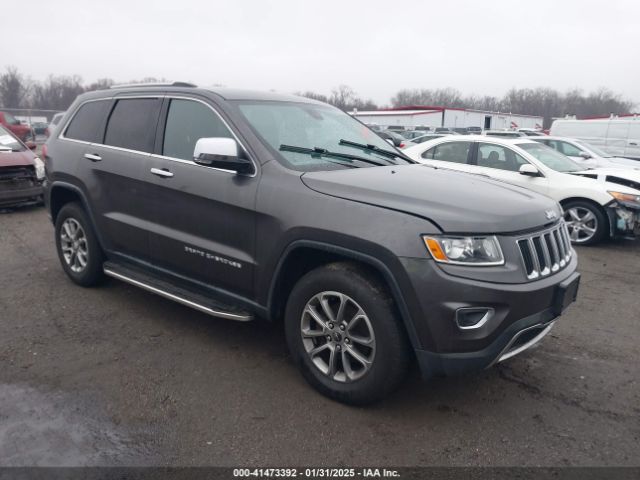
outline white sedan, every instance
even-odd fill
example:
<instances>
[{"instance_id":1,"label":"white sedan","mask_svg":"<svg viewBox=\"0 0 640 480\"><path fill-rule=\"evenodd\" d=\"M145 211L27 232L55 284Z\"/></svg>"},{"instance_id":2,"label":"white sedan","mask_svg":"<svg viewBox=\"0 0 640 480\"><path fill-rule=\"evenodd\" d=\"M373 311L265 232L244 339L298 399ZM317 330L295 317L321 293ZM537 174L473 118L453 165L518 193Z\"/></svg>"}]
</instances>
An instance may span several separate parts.
<instances>
[{"instance_id":1,"label":"white sedan","mask_svg":"<svg viewBox=\"0 0 640 480\"><path fill-rule=\"evenodd\" d=\"M565 213L564 217L573 243L587 245L594 244L609 236L631 237L640 234L640 172L632 169L586 169L555 150L529 138L512 139L481 136L445 137L420 144L406 149L404 153L418 162L437 167L484 175L530 189L549 196L561 204Z\"/></svg>"},{"instance_id":2,"label":"white sedan","mask_svg":"<svg viewBox=\"0 0 640 480\"><path fill-rule=\"evenodd\" d=\"M543 136L539 137L533 137L532 140L542 143L554 149L567 156L585 168L607 167L622 168L632 168L640 170L640 161L615 156L607 153L597 147L578 139L564 137L550 136Z\"/></svg>"}]
</instances>

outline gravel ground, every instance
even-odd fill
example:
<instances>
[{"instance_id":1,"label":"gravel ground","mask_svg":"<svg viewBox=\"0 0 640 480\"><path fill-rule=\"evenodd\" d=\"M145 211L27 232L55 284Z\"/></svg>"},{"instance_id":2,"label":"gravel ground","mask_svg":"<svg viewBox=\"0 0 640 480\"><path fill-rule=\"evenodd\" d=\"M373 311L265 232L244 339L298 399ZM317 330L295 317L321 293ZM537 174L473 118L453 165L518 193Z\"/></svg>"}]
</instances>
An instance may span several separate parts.
<instances>
[{"instance_id":1,"label":"gravel ground","mask_svg":"<svg viewBox=\"0 0 640 480\"><path fill-rule=\"evenodd\" d=\"M640 306L640 242L611 242L596 248L578 248L583 277L579 298L537 348L479 374L422 383L415 372L400 390L382 403L366 408L348 407L323 398L305 384L288 357L281 327L258 323L241 324L213 318L114 280L97 289L83 289L72 284L61 270L54 250L53 229L43 208L28 208L0 214L0 465L134 465L299 466L544 465L549 466L640 465Z\"/></svg>"}]
</instances>

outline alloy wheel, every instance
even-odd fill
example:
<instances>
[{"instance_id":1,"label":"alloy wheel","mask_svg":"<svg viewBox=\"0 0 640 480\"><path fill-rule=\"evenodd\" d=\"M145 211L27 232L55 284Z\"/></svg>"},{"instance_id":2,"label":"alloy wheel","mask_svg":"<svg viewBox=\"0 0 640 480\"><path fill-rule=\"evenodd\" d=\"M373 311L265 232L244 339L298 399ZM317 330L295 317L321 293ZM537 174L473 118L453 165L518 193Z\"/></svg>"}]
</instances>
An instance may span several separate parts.
<instances>
[{"instance_id":1,"label":"alloy wheel","mask_svg":"<svg viewBox=\"0 0 640 480\"><path fill-rule=\"evenodd\" d=\"M84 230L78 221L73 218L67 218L63 223L60 231L61 249L65 262L74 273L79 273L83 271L87 265L89 253L88 248L87 238Z\"/></svg>"},{"instance_id":2,"label":"alloy wheel","mask_svg":"<svg viewBox=\"0 0 640 480\"><path fill-rule=\"evenodd\" d=\"M593 238L596 234L598 229L598 219L590 209L582 207L572 207L565 211L564 217L569 233L571 241L575 243L582 243L587 242Z\"/></svg>"},{"instance_id":3,"label":"alloy wheel","mask_svg":"<svg viewBox=\"0 0 640 480\"><path fill-rule=\"evenodd\" d=\"M370 319L360 305L350 297L342 293L333 291L325 291L314 296L306 303L301 319L301 335L305 351L316 368L330 379L340 382L352 382L364 376L372 367L376 351L375 335Z\"/></svg>"}]
</instances>

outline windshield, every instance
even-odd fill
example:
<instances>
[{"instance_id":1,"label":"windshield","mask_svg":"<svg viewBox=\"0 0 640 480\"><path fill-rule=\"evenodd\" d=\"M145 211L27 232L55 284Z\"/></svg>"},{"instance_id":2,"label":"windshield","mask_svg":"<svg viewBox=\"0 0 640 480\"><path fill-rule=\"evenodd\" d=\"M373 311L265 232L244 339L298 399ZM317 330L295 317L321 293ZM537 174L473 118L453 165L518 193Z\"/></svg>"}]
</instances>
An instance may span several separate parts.
<instances>
[{"instance_id":1,"label":"windshield","mask_svg":"<svg viewBox=\"0 0 640 480\"><path fill-rule=\"evenodd\" d=\"M25 147L6 129L0 125L0 149L5 151L11 149L11 151L24 151Z\"/></svg>"},{"instance_id":2,"label":"windshield","mask_svg":"<svg viewBox=\"0 0 640 480\"><path fill-rule=\"evenodd\" d=\"M598 156L605 158L611 158L614 156L610 154L605 152L597 147L593 146L593 145L586 142L579 141L575 141L576 144L585 148L596 154Z\"/></svg>"},{"instance_id":3,"label":"windshield","mask_svg":"<svg viewBox=\"0 0 640 480\"><path fill-rule=\"evenodd\" d=\"M516 145L530 154L539 161L551 169L561 172L575 172L584 170L585 169L564 155L545 145L535 142L537 143L521 143Z\"/></svg>"},{"instance_id":4,"label":"windshield","mask_svg":"<svg viewBox=\"0 0 640 480\"><path fill-rule=\"evenodd\" d=\"M376 151L345 144L340 140L374 146L379 149L396 153L393 147L370 129L339 109L326 105L306 103L257 101L250 102L236 102L240 111L259 136L278 153L280 158L287 167L301 171L311 171L350 168L342 162L336 162L334 158L322 155L312 155L301 150L281 149L282 145L301 147L305 149L321 149L342 154L354 155L376 161L372 163L353 161L354 165L361 167L369 167L379 164L387 165L411 163L401 158L400 153L394 158Z\"/></svg>"}]
</instances>

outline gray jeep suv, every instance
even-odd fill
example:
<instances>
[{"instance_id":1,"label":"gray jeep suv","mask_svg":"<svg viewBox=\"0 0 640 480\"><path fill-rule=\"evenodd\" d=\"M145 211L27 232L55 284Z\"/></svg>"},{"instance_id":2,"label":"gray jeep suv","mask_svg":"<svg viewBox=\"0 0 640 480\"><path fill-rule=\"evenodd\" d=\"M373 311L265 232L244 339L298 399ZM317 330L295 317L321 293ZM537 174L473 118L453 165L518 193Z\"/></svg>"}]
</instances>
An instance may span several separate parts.
<instances>
[{"instance_id":1,"label":"gray jeep suv","mask_svg":"<svg viewBox=\"0 0 640 480\"><path fill-rule=\"evenodd\" d=\"M288 347L306 379L323 394L347 403L361 404L380 399L400 383L411 362L416 360L425 378L482 369L523 351L543 337L563 311L575 298L578 286L577 264L557 202L532 192L475 175L415 164L360 122L332 106L300 97L222 89L205 89L180 83L156 86L139 85L83 94L76 100L46 145L46 201L55 229L55 241L63 270L80 286L94 286L107 274L211 315L237 321L284 319Z\"/></svg>"}]
</instances>

